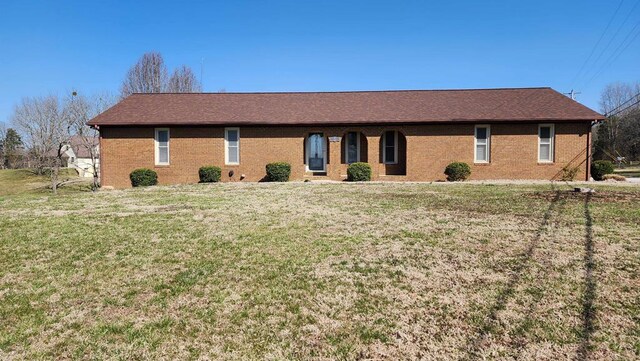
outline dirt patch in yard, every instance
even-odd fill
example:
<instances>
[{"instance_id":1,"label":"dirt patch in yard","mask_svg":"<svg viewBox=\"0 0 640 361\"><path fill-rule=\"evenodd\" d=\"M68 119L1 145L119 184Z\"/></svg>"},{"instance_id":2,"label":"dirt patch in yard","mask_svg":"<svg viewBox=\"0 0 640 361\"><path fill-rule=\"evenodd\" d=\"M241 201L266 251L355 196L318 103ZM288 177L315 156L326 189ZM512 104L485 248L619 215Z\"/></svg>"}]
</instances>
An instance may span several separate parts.
<instances>
[{"instance_id":1,"label":"dirt patch in yard","mask_svg":"<svg viewBox=\"0 0 640 361\"><path fill-rule=\"evenodd\" d=\"M595 202L602 202L606 203L611 202L640 202L640 193L616 191L597 191L589 193L576 192L572 190L564 190L560 191L540 191L527 194L528 197L536 199L543 199L549 201L555 198L557 193L561 199L570 200L584 201L587 196L590 195L590 201Z\"/></svg>"}]
</instances>

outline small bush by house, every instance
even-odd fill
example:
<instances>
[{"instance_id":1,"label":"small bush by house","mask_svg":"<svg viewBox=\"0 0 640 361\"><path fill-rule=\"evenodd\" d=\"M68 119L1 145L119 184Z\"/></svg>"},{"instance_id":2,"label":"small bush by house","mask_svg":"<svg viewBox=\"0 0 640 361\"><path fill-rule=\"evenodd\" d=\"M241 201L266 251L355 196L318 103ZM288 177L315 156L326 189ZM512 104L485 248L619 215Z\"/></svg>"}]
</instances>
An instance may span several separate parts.
<instances>
[{"instance_id":1,"label":"small bush by house","mask_svg":"<svg viewBox=\"0 0 640 361\"><path fill-rule=\"evenodd\" d=\"M199 169L199 177L200 183L220 182L221 177L221 168L214 166L204 166Z\"/></svg>"},{"instance_id":2,"label":"small bush by house","mask_svg":"<svg viewBox=\"0 0 640 361\"><path fill-rule=\"evenodd\" d=\"M597 160L592 163L591 168L591 174L594 179L595 180L599 181L603 180L605 175L614 173L614 167L612 162L604 160Z\"/></svg>"},{"instance_id":3,"label":"small bush by house","mask_svg":"<svg viewBox=\"0 0 640 361\"><path fill-rule=\"evenodd\" d=\"M464 181L470 176L471 172L470 166L466 163L462 162L453 162L448 165L445 169L444 173L447 177L447 181Z\"/></svg>"},{"instance_id":4,"label":"small bush by house","mask_svg":"<svg viewBox=\"0 0 640 361\"><path fill-rule=\"evenodd\" d=\"M130 177L131 183L133 187L146 186L151 186L157 184L157 173L150 169L144 168L134 170L130 173Z\"/></svg>"},{"instance_id":5,"label":"small bush by house","mask_svg":"<svg viewBox=\"0 0 640 361\"><path fill-rule=\"evenodd\" d=\"M579 167L571 167L568 165L562 168L562 173L561 180L564 181L571 181L575 180L575 178L579 169Z\"/></svg>"},{"instance_id":6,"label":"small bush by house","mask_svg":"<svg viewBox=\"0 0 640 361\"><path fill-rule=\"evenodd\" d=\"M287 182L289 179L291 171L291 164L284 162L273 162L275 163L270 163L266 165L266 169L267 179L270 182Z\"/></svg>"},{"instance_id":7,"label":"small bush by house","mask_svg":"<svg viewBox=\"0 0 640 361\"><path fill-rule=\"evenodd\" d=\"M371 181L372 172L371 167L368 163L364 162L356 162L349 165L347 169L347 181Z\"/></svg>"}]
</instances>

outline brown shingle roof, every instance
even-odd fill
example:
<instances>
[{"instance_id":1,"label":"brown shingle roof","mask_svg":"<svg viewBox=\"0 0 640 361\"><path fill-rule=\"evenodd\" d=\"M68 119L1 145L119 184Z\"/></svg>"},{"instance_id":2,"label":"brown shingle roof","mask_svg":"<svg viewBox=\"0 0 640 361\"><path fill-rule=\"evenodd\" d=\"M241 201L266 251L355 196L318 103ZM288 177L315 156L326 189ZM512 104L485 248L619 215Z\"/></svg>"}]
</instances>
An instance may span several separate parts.
<instances>
[{"instance_id":1,"label":"brown shingle roof","mask_svg":"<svg viewBox=\"0 0 640 361\"><path fill-rule=\"evenodd\" d=\"M550 88L515 88L509 89L382 91L270 93L243 93L133 94L90 121L90 125L295 125L317 124L321 125L350 124L409 123L475 121L560 121L605 119L602 115L574 101Z\"/></svg>"}]
</instances>

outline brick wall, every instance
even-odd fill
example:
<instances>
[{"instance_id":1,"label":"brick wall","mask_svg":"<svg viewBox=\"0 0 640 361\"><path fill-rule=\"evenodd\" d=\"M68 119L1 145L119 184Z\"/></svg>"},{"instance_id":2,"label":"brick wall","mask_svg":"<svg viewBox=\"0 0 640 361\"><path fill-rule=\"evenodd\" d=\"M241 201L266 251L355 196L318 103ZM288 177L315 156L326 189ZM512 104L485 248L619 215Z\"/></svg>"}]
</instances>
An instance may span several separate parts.
<instances>
[{"instance_id":1,"label":"brick wall","mask_svg":"<svg viewBox=\"0 0 640 361\"><path fill-rule=\"evenodd\" d=\"M102 185L122 188L130 186L129 173L134 169L143 167L157 170L160 184L198 183L198 168L204 165L217 165L223 169L222 181L240 181L240 175L245 175L244 181L259 181L265 176L265 164L275 161L285 161L292 165L291 180L316 179L329 179L340 180L346 177L342 142L328 142L326 174L316 175L305 171L305 136L311 132L323 132L325 137L342 136L348 131L361 132L361 153L361 157L372 165L374 180L432 181L445 179L443 172L446 165L453 161L468 162L472 168L471 179L559 179L566 164L580 168L576 179L585 179L589 122L555 123L555 163L541 164L537 162L538 142L538 124L491 124L491 162L487 164L474 164L474 124L438 125L327 127L240 127L240 165L224 165L224 127L170 127L170 166L155 166L154 127L101 127ZM395 165L381 164L381 135L386 130L399 130L399 162ZM229 176L229 170L234 170L234 177Z\"/></svg>"}]
</instances>

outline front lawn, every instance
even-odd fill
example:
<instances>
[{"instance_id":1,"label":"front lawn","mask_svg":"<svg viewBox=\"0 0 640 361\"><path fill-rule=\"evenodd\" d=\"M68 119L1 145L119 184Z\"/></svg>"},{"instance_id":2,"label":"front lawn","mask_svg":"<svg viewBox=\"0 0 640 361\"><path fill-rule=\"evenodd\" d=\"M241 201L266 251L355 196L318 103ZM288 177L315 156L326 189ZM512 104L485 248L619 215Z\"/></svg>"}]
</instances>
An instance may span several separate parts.
<instances>
[{"instance_id":1,"label":"front lawn","mask_svg":"<svg viewBox=\"0 0 640 361\"><path fill-rule=\"evenodd\" d=\"M31 193L40 193L45 194L51 192L51 181L49 176L36 174L35 171L28 169L0 169L0 197L8 195L17 195ZM80 190L89 190L92 178L80 178L75 169L67 168L60 168L59 181L61 184L58 189L62 193L76 192Z\"/></svg>"},{"instance_id":2,"label":"front lawn","mask_svg":"<svg viewBox=\"0 0 640 361\"><path fill-rule=\"evenodd\" d=\"M384 359L632 359L640 357L640 187L599 185L594 195L570 193L568 185L394 184L309 184L209 184L116 191L67 193L62 195L6 193L0 200L0 359Z\"/></svg>"}]
</instances>

